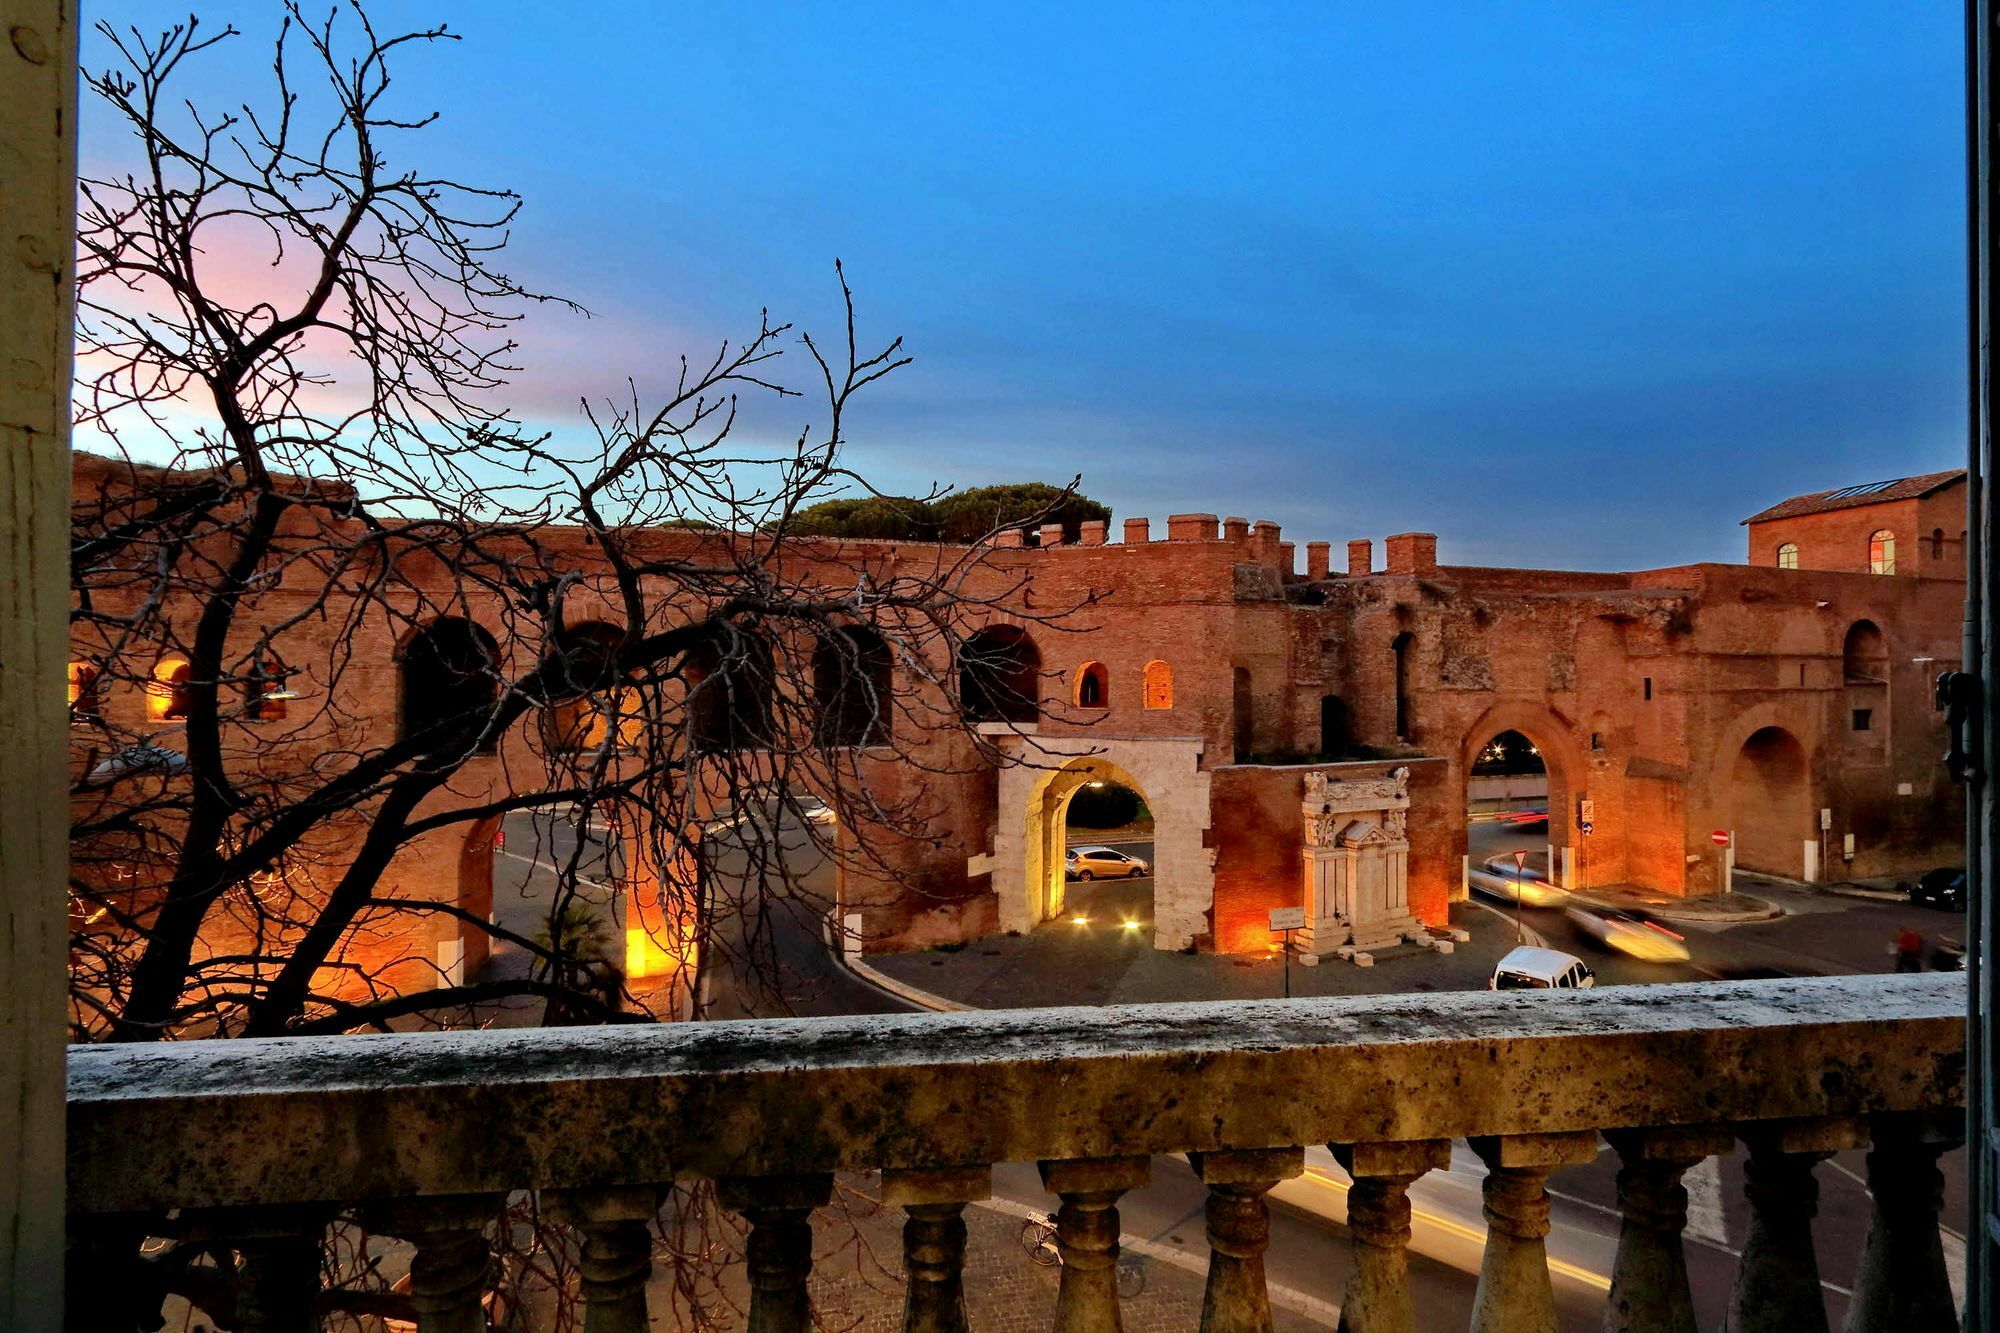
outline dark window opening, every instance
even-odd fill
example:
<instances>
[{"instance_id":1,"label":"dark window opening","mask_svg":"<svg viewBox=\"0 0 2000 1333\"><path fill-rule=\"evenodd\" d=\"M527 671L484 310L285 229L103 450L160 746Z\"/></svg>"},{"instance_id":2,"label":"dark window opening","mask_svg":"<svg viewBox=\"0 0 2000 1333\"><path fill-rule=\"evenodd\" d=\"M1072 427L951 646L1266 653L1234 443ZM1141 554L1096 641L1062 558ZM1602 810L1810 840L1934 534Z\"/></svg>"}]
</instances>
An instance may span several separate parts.
<instances>
[{"instance_id":1,"label":"dark window opening","mask_svg":"<svg viewBox=\"0 0 2000 1333\"><path fill-rule=\"evenodd\" d=\"M1100 662L1089 662L1080 667L1076 679L1075 702L1080 708L1108 708L1109 678L1108 669Z\"/></svg>"},{"instance_id":2,"label":"dark window opening","mask_svg":"<svg viewBox=\"0 0 2000 1333\"><path fill-rule=\"evenodd\" d=\"M692 653L686 668L689 722L694 747L702 751L727 753L766 747L773 733L772 715L773 669L770 649L763 641L724 628L711 643Z\"/></svg>"},{"instance_id":3,"label":"dark window opening","mask_svg":"<svg viewBox=\"0 0 2000 1333\"><path fill-rule=\"evenodd\" d=\"M960 699L963 712L971 721L1031 723L1039 717L1041 655L1030 637L1016 626L999 625L983 629L968 637L959 652Z\"/></svg>"},{"instance_id":4,"label":"dark window opening","mask_svg":"<svg viewBox=\"0 0 2000 1333\"><path fill-rule=\"evenodd\" d=\"M814 654L814 682L818 708L818 732L822 745L830 747L862 747L884 743L890 734L891 654L886 642L873 628L849 627L821 641Z\"/></svg>"},{"instance_id":5,"label":"dark window opening","mask_svg":"<svg viewBox=\"0 0 2000 1333\"><path fill-rule=\"evenodd\" d=\"M1246 761L1253 752L1255 743L1254 700L1251 675L1248 668L1239 666L1232 670L1233 739L1237 763Z\"/></svg>"},{"instance_id":6,"label":"dark window opening","mask_svg":"<svg viewBox=\"0 0 2000 1333\"><path fill-rule=\"evenodd\" d=\"M1320 754L1330 757L1345 755L1354 747L1355 739L1352 710L1338 695L1326 695L1321 698L1319 708Z\"/></svg>"},{"instance_id":7,"label":"dark window opening","mask_svg":"<svg viewBox=\"0 0 2000 1333\"><path fill-rule=\"evenodd\" d=\"M486 725L500 697L499 656L494 639L485 629L467 619L445 616L413 633L401 653L400 737L430 736L439 750L477 740L481 751L492 752L498 737L485 736Z\"/></svg>"},{"instance_id":8,"label":"dark window opening","mask_svg":"<svg viewBox=\"0 0 2000 1333\"><path fill-rule=\"evenodd\" d=\"M1864 732L1871 730L1872 710L1868 708L1857 708L1852 710L1852 730L1856 732Z\"/></svg>"},{"instance_id":9,"label":"dark window opening","mask_svg":"<svg viewBox=\"0 0 2000 1333\"><path fill-rule=\"evenodd\" d=\"M1642 685L1642 696L1644 700L1649 701L1653 699L1653 678L1648 676L1643 678Z\"/></svg>"},{"instance_id":10,"label":"dark window opening","mask_svg":"<svg viewBox=\"0 0 2000 1333\"><path fill-rule=\"evenodd\" d=\"M1398 635L1392 643L1392 651L1394 655L1395 733L1398 740L1408 740L1411 734L1409 689L1411 664L1410 660L1414 639L1413 633L1405 632Z\"/></svg>"}]
</instances>

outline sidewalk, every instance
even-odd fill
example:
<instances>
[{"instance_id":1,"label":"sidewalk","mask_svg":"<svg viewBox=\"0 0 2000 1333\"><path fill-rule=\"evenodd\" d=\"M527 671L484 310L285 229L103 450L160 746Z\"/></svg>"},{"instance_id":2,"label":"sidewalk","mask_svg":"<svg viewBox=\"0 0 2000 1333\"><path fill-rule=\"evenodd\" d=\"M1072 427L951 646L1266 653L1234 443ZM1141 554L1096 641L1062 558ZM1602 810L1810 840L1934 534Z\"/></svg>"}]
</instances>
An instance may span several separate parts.
<instances>
[{"instance_id":1,"label":"sidewalk","mask_svg":"<svg viewBox=\"0 0 2000 1333\"><path fill-rule=\"evenodd\" d=\"M1086 920L1079 926L1071 918L1045 923L1026 935L989 937L958 948L868 956L867 964L902 985L972 1007L996 1008L1278 998L1283 992L1285 970L1280 954L1249 957L1154 950L1149 917L1151 882L1070 885L1070 912ZM1472 934L1448 956L1407 944L1375 953L1375 965L1367 968L1330 960L1311 967L1292 961L1289 984L1294 997L1483 989L1499 958L1517 943L1515 922L1499 911L1475 902L1453 906L1450 923ZM1532 944L1538 939L1529 927L1520 938Z\"/></svg>"}]
</instances>

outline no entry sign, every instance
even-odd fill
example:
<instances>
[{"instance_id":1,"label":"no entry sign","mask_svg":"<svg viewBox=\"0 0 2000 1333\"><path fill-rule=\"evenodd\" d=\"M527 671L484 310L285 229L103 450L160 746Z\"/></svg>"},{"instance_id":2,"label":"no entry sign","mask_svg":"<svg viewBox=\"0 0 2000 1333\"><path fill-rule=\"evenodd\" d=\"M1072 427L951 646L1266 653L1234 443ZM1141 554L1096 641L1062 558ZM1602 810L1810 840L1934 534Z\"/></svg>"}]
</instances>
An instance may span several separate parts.
<instances>
[{"instance_id":1,"label":"no entry sign","mask_svg":"<svg viewBox=\"0 0 2000 1333\"><path fill-rule=\"evenodd\" d=\"M1725 847L1729 845L1731 838L1729 831L1721 829L1712 830L1711 837L1711 842L1720 847Z\"/></svg>"}]
</instances>

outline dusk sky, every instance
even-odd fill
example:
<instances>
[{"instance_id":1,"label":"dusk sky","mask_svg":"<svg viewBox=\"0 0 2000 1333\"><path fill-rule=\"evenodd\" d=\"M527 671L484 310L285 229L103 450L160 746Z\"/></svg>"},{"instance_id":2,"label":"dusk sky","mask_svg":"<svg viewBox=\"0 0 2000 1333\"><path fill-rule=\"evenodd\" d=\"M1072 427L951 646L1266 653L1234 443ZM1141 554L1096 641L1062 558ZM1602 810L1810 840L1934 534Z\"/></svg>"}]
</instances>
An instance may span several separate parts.
<instances>
[{"instance_id":1,"label":"dusk sky","mask_svg":"<svg viewBox=\"0 0 2000 1333\"><path fill-rule=\"evenodd\" d=\"M585 304L597 318L537 315L516 397L529 419L577 430L576 399L662 379L676 356L753 327L760 307L831 336L839 327L833 259L844 259L867 337L905 336L916 361L858 403L850 462L887 491L1072 476L1122 518L1195 510L1278 520L1298 542L1436 530L1445 562L1621 568L1743 558L1742 516L1792 493L1959 465L1964 445L1960 17L1953 4L1573 4L896 6L371 5L380 30L444 19L465 41L407 53L397 67L403 109L443 113L424 165L526 196L507 271ZM219 102L265 97L276 4L200 7L246 32L194 80ZM108 118L86 107L85 170L130 159ZM99 3L95 17L159 26L160 5Z\"/></svg>"}]
</instances>

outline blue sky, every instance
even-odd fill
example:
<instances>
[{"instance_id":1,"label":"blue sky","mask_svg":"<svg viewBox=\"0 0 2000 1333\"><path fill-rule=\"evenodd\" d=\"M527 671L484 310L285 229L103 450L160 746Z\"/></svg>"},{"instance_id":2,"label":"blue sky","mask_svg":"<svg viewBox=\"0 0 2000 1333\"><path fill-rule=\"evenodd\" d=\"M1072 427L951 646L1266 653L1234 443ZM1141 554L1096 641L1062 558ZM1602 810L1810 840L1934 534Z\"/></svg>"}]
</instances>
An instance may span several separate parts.
<instances>
[{"instance_id":1,"label":"blue sky","mask_svg":"<svg viewBox=\"0 0 2000 1333\"><path fill-rule=\"evenodd\" d=\"M1279 521L1299 541L1436 530L1446 562L1625 568L1742 557L1741 517L1787 494L1956 465L1963 454L1959 17L1945 4L1537 4L1500 5L648 5L371 5L378 29L444 19L465 41L409 55L397 68L404 107L443 112L426 160L527 197L508 267L522 281L576 298L598 318L537 317L520 396L528 416L575 430L574 399L661 377L675 356L745 329L761 306L823 332L838 328L832 259L844 259L867 333L905 336L917 360L858 405L850 461L886 490L1084 475L1084 489L1126 517L1205 509ZM199 73L204 95L238 99L276 22L272 3L202 6L246 35ZM123 154L111 126L85 108L86 166ZM102 3L98 18L158 25L156 5Z\"/></svg>"}]
</instances>

